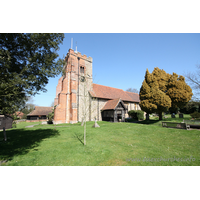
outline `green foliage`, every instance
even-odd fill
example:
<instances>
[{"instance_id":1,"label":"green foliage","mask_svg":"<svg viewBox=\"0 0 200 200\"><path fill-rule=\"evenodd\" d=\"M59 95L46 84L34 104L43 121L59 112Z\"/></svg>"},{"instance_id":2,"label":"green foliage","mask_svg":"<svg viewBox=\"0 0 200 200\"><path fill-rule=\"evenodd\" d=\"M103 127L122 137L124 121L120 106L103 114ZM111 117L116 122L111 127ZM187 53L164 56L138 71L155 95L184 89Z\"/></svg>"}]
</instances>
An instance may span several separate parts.
<instances>
[{"instance_id":1,"label":"green foliage","mask_svg":"<svg viewBox=\"0 0 200 200\"><path fill-rule=\"evenodd\" d=\"M0 81L1 79L0 88L0 111L2 114L7 113L13 113L19 110L19 108L23 108L27 100L27 96L33 95L40 91L46 91L45 87L50 77L54 77L59 74L62 70L63 60L57 58L59 55L55 52L59 50L59 46L62 42L64 38L64 34L46 34L28 33L24 34L18 33L16 34L12 33L8 34L2 33L0 36Z\"/></svg>"},{"instance_id":2,"label":"green foliage","mask_svg":"<svg viewBox=\"0 0 200 200\"><path fill-rule=\"evenodd\" d=\"M167 85L167 90L166 94L171 98L172 102L171 110L173 111L177 111L179 109L177 108L182 108L191 100L193 93L192 94L192 89L185 83L185 79L183 76L179 76L175 73L172 74Z\"/></svg>"},{"instance_id":3,"label":"green foliage","mask_svg":"<svg viewBox=\"0 0 200 200\"><path fill-rule=\"evenodd\" d=\"M12 126L12 128L17 128L17 125L15 121L13 121Z\"/></svg>"},{"instance_id":4,"label":"green foliage","mask_svg":"<svg viewBox=\"0 0 200 200\"><path fill-rule=\"evenodd\" d=\"M196 112L194 111L200 112L200 102L198 101L192 101L188 102L184 108L180 109L180 112L187 114L190 114Z\"/></svg>"},{"instance_id":5,"label":"green foliage","mask_svg":"<svg viewBox=\"0 0 200 200\"><path fill-rule=\"evenodd\" d=\"M55 107L54 105L54 109L53 107L52 112L47 115L48 120L48 124L53 124L54 117L54 113L56 105Z\"/></svg>"},{"instance_id":6,"label":"green foliage","mask_svg":"<svg viewBox=\"0 0 200 200\"><path fill-rule=\"evenodd\" d=\"M138 120L144 120L144 112L141 110L137 110L137 116Z\"/></svg>"},{"instance_id":7,"label":"green foliage","mask_svg":"<svg viewBox=\"0 0 200 200\"><path fill-rule=\"evenodd\" d=\"M185 83L185 80L183 76L178 76L177 74L173 73L173 75L167 74L164 70L160 70L157 66L153 71L152 73L149 73L148 69L146 70L145 79L140 89L140 105L141 109L149 114L151 113L155 113L159 114L159 118L161 121L162 117L162 112L165 112L169 110L169 108L173 110L173 111L183 107L191 99L192 95L192 91L190 87Z\"/></svg>"},{"instance_id":8,"label":"green foliage","mask_svg":"<svg viewBox=\"0 0 200 200\"><path fill-rule=\"evenodd\" d=\"M54 115L53 111L52 113L50 113L47 115L48 119L48 124L53 124Z\"/></svg>"},{"instance_id":9,"label":"green foliage","mask_svg":"<svg viewBox=\"0 0 200 200\"><path fill-rule=\"evenodd\" d=\"M200 113L196 111L197 112L195 112L189 115L193 118L200 118Z\"/></svg>"},{"instance_id":10,"label":"green foliage","mask_svg":"<svg viewBox=\"0 0 200 200\"><path fill-rule=\"evenodd\" d=\"M135 110L132 110L128 111L128 114L131 118L136 119L137 119L137 112Z\"/></svg>"},{"instance_id":11,"label":"green foliage","mask_svg":"<svg viewBox=\"0 0 200 200\"><path fill-rule=\"evenodd\" d=\"M142 166L146 165L151 166L167 166L171 165L176 166L185 166L194 165L199 166L200 162L199 158L200 152L199 146L200 142L200 134L199 130L192 130L190 131L178 129L170 129L164 128L158 125L159 121L151 120L157 122L146 125L147 124L131 123L122 123L98 122L101 128L97 129L92 128L94 122L87 122L88 132L87 146L82 145L75 135L75 134L82 135L83 129L79 124L63 124L55 130L53 125L39 125L32 128L24 128L32 123L24 122L17 124L17 129L11 129L6 131L8 137L10 137L10 142L0 144L0 160L7 160L7 162L2 165L13 166L70 166L100 166L135 165ZM193 161L163 161L162 159L157 162L153 161L133 161L127 159L160 158L166 159L171 158L191 158L189 157L197 158ZM1 137L0 139L4 138L2 133Z\"/></svg>"},{"instance_id":12,"label":"green foliage","mask_svg":"<svg viewBox=\"0 0 200 200\"><path fill-rule=\"evenodd\" d=\"M35 105L30 103L26 103L24 107L24 108L21 109L21 112L25 114L22 116L22 119L27 119L27 115L33 111L35 107Z\"/></svg>"},{"instance_id":13,"label":"green foliage","mask_svg":"<svg viewBox=\"0 0 200 200\"><path fill-rule=\"evenodd\" d=\"M13 120L17 120L20 119L16 114L15 112L13 115L11 115L13 119Z\"/></svg>"},{"instance_id":14,"label":"green foliage","mask_svg":"<svg viewBox=\"0 0 200 200\"><path fill-rule=\"evenodd\" d=\"M164 91L166 90L166 84L168 76L164 70L160 70L159 68L155 68L152 74L149 73L148 69L147 69L145 77L145 79L140 90L140 101L141 99L140 105L141 109L146 112L150 114L155 112L158 113L162 120L162 112L164 112L168 110L171 106L171 100L166 94Z\"/></svg>"},{"instance_id":15,"label":"green foliage","mask_svg":"<svg viewBox=\"0 0 200 200\"><path fill-rule=\"evenodd\" d=\"M130 117L136 120L143 120L144 118L144 112L140 110L130 110L128 113Z\"/></svg>"}]
</instances>

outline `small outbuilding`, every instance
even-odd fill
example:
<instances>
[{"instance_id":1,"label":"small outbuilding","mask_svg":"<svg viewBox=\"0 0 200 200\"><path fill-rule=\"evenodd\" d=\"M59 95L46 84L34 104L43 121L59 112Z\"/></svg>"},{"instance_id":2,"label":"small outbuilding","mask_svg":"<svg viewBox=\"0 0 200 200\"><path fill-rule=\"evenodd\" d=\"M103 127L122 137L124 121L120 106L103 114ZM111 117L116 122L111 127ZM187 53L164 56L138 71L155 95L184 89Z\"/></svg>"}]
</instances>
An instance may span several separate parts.
<instances>
[{"instance_id":1,"label":"small outbuilding","mask_svg":"<svg viewBox=\"0 0 200 200\"><path fill-rule=\"evenodd\" d=\"M12 128L13 118L11 116L7 115L0 115L0 129L3 129L5 126L5 129L9 129Z\"/></svg>"},{"instance_id":2,"label":"small outbuilding","mask_svg":"<svg viewBox=\"0 0 200 200\"><path fill-rule=\"evenodd\" d=\"M35 108L32 112L27 115L27 120L38 120L42 119L43 120L47 119L47 115L52 112L53 108L54 107L45 107L35 106Z\"/></svg>"},{"instance_id":3,"label":"small outbuilding","mask_svg":"<svg viewBox=\"0 0 200 200\"><path fill-rule=\"evenodd\" d=\"M120 122L125 122L125 115L128 109L127 108L124 104L124 102L119 98L120 99L109 100L102 109L101 111L102 116L102 120L105 121L118 122L122 121Z\"/></svg>"}]
</instances>

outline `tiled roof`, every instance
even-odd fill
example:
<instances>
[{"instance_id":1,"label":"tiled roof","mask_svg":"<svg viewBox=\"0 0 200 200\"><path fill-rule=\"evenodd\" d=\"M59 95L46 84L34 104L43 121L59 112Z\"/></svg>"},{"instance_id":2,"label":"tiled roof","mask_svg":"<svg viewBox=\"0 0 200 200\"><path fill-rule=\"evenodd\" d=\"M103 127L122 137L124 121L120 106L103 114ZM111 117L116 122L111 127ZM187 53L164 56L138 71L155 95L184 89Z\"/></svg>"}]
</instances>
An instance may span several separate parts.
<instances>
[{"instance_id":1,"label":"tiled roof","mask_svg":"<svg viewBox=\"0 0 200 200\"><path fill-rule=\"evenodd\" d=\"M45 107L35 106L35 108L32 112L27 115L28 116L36 116L43 115L47 115L52 112L53 107Z\"/></svg>"},{"instance_id":2,"label":"tiled roof","mask_svg":"<svg viewBox=\"0 0 200 200\"><path fill-rule=\"evenodd\" d=\"M119 98L117 99L111 100L107 101L107 102L102 109L103 110L114 110L118 104L120 100Z\"/></svg>"},{"instance_id":3,"label":"tiled roof","mask_svg":"<svg viewBox=\"0 0 200 200\"><path fill-rule=\"evenodd\" d=\"M15 114L19 117L21 117L25 114L23 113L19 111L18 110Z\"/></svg>"},{"instance_id":4,"label":"tiled roof","mask_svg":"<svg viewBox=\"0 0 200 200\"><path fill-rule=\"evenodd\" d=\"M136 102L140 102L139 98L139 94L130 92L123 91L122 89L119 89L106 86L95 84L93 84L93 91L90 91L91 96L93 97L107 99L117 99L121 98L123 101Z\"/></svg>"},{"instance_id":5,"label":"tiled roof","mask_svg":"<svg viewBox=\"0 0 200 200\"><path fill-rule=\"evenodd\" d=\"M129 95L131 99L135 102L140 102L139 95L139 94L131 92L125 91L125 93Z\"/></svg>"}]
</instances>

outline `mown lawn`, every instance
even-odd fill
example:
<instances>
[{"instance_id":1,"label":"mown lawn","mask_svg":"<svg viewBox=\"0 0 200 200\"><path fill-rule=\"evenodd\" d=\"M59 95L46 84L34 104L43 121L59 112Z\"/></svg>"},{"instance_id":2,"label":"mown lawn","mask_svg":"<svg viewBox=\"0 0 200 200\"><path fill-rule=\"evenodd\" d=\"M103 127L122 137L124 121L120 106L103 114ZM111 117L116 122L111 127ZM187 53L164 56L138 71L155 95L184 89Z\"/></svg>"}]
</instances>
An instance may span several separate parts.
<instances>
[{"instance_id":1,"label":"mown lawn","mask_svg":"<svg viewBox=\"0 0 200 200\"><path fill-rule=\"evenodd\" d=\"M192 130L170 129L161 127L161 122L156 120L151 120L148 122L144 121L139 123L121 123L99 122L100 128L92 128L93 122L87 122L87 145L83 146L83 127L79 124L61 124L56 126L56 131L54 125L37 125L32 128L24 128L31 124L23 122L17 125L18 128L7 130L8 143L0 141L0 155L1 165L22 166L169 166L200 166L200 130ZM171 119L169 118L164 121L182 121L182 119ZM0 139L3 139L3 132L0 132ZM8 162L1 163L6 160Z\"/></svg>"}]
</instances>

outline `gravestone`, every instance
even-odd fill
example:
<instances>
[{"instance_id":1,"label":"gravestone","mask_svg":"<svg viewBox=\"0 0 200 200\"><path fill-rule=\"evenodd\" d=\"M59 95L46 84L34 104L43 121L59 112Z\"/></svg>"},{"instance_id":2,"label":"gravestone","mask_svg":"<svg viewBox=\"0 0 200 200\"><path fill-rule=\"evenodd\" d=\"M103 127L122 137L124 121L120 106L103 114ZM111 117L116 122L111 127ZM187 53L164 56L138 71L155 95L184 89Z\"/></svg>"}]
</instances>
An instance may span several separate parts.
<instances>
[{"instance_id":1,"label":"gravestone","mask_svg":"<svg viewBox=\"0 0 200 200\"><path fill-rule=\"evenodd\" d=\"M172 118L175 118L175 114L173 112L171 115Z\"/></svg>"},{"instance_id":2,"label":"gravestone","mask_svg":"<svg viewBox=\"0 0 200 200\"><path fill-rule=\"evenodd\" d=\"M183 114L181 112L179 115L179 118L183 118Z\"/></svg>"}]
</instances>

